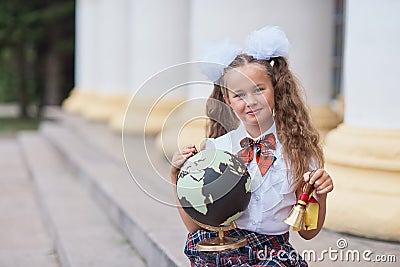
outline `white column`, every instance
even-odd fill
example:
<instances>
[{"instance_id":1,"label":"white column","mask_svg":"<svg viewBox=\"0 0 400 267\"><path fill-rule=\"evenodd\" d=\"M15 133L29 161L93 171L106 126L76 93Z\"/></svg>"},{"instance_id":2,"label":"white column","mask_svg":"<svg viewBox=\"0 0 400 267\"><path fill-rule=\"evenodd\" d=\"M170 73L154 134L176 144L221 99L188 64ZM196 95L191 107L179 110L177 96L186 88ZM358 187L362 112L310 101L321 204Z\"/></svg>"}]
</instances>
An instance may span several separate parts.
<instances>
[{"instance_id":1,"label":"white column","mask_svg":"<svg viewBox=\"0 0 400 267\"><path fill-rule=\"evenodd\" d=\"M131 68L129 73L131 93L136 92L143 83L151 77L164 69L187 61L188 59L188 36L189 32L188 11L189 1L185 0L169 0L171 1L155 0L144 1L138 0L131 0L129 26L130 24L129 40L132 45L131 52L128 56L131 63ZM165 89L161 83L160 86L146 93L153 96L161 96Z\"/></svg>"},{"instance_id":2,"label":"white column","mask_svg":"<svg viewBox=\"0 0 400 267\"><path fill-rule=\"evenodd\" d=\"M188 11L189 1L183 0L164 1L160 0L145 1L133 0L122 0L118 1L106 0L80 0L78 4L77 25L77 84L89 84L91 94L75 94L80 91L78 89L70 100L77 99L83 99L81 107L83 116L92 120L111 120L111 126L117 130L121 130L124 113L132 93L137 92L140 86L148 79L163 69L188 60ZM185 77L186 73L179 73L172 77L168 77L156 84L149 90L142 90L141 93L152 98L158 98L164 93L168 86L181 77ZM166 96L172 98L185 97L183 92Z\"/></svg>"},{"instance_id":3,"label":"white column","mask_svg":"<svg viewBox=\"0 0 400 267\"><path fill-rule=\"evenodd\" d=\"M100 42L94 45L99 47L98 61L100 69L99 75L97 78L99 82L98 86L99 90L105 94L115 95L116 94L127 94L129 91L129 81L130 67L129 62L130 48L131 44L129 38L130 16L129 12L130 0L120 0L116 1L108 0L99 0L101 5L99 16L97 20L101 38Z\"/></svg>"},{"instance_id":4,"label":"white column","mask_svg":"<svg viewBox=\"0 0 400 267\"><path fill-rule=\"evenodd\" d=\"M76 44L75 53L75 87L84 90L92 89L96 87L96 78L99 74L96 62L98 57L97 54L96 44L98 40L98 29L96 19L97 18L98 6L99 1L87 0L77 0L76 5L76 39L75 46Z\"/></svg>"},{"instance_id":5,"label":"white column","mask_svg":"<svg viewBox=\"0 0 400 267\"><path fill-rule=\"evenodd\" d=\"M184 91L170 93L166 92L180 82L187 79L187 74L184 69L180 71L164 70L178 64L188 61L188 35L189 31L188 14L189 0L173 0L169 1L159 0L144 1L140 0L132 0L129 9L130 13L129 20L129 40L131 44L129 57L130 65L129 75L130 93L135 96L130 104L127 114L121 113L112 119L111 124L114 129L120 129L123 121L126 133L142 134L145 127L146 133L153 134L160 132L165 118L169 113L186 95ZM145 126L145 118L151 114ZM153 105L157 105L155 109L151 109ZM161 97L163 101L156 101Z\"/></svg>"},{"instance_id":6,"label":"white column","mask_svg":"<svg viewBox=\"0 0 400 267\"><path fill-rule=\"evenodd\" d=\"M400 215L398 205L400 198L400 108L398 102L400 95L398 84L400 52L400 22L397 12L400 8L400 2L393 0L376 1L372 0L347 0L346 5L346 21L343 89L345 93L345 106L344 123L328 134L326 141L326 150L327 168L335 179L336 188L329 201L329 207L327 219L327 226L332 229L374 238L400 241Z\"/></svg>"},{"instance_id":7,"label":"white column","mask_svg":"<svg viewBox=\"0 0 400 267\"><path fill-rule=\"evenodd\" d=\"M93 93L96 89L98 84L97 79L99 75L98 47L99 39L99 29L97 25L98 24L99 0L76 0L76 24L75 28L76 33L75 44L75 87L70 96L63 104L63 108L68 111L74 113L81 113L89 100L93 97Z\"/></svg>"},{"instance_id":8,"label":"white column","mask_svg":"<svg viewBox=\"0 0 400 267\"><path fill-rule=\"evenodd\" d=\"M96 30L98 34L97 42L92 43L91 49L96 51L96 58L94 61L96 72L96 95L86 107L83 112L84 117L93 120L108 120L127 105L129 92L129 35L129 0L121 0L117 1L107 0L98 0L99 7L96 13Z\"/></svg>"},{"instance_id":9,"label":"white column","mask_svg":"<svg viewBox=\"0 0 400 267\"><path fill-rule=\"evenodd\" d=\"M375 1L371 0L361 1L350 0L347 5L346 14L347 12L346 23L344 73L344 89L346 103L352 103L345 108L345 123L359 127L390 129L400 129L400 109L399 100L400 96L399 81L400 68L398 64L400 60L400 20L396 11L400 9L400 2L395 0Z\"/></svg>"}]
</instances>

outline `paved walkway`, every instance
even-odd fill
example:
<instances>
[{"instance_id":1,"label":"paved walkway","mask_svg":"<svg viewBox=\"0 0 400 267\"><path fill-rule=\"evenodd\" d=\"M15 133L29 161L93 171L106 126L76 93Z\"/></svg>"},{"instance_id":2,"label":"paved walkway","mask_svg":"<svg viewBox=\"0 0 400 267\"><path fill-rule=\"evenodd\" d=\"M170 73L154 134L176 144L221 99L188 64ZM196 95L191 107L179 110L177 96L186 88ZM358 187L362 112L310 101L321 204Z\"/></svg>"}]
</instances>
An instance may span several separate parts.
<instances>
[{"instance_id":1,"label":"paved walkway","mask_svg":"<svg viewBox=\"0 0 400 267\"><path fill-rule=\"evenodd\" d=\"M75 251L74 246L82 248L83 241L71 241L71 227L62 223L68 220L76 221L83 220L80 235L93 232L89 223L101 222L107 230L107 237L93 237L103 248L118 240L113 248L116 252L108 257L112 259L125 255L129 266L188 266L188 262L183 253L186 231L175 208L164 203L174 203L168 176L169 163L156 149L154 137L124 136L124 155L122 152L121 135L113 133L105 124L88 122L78 117L67 115L56 109L47 113L58 121L43 124L38 133L21 133L18 138L0 138L0 224L0 266L89 266L87 260L90 256L94 260L108 255L92 248L87 252L72 256L65 251ZM311 266L399 266L400 256L400 244L372 240L324 230L317 237L309 241L301 240L295 232L291 234L292 243L300 253L304 252ZM66 195L64 206L57 207L48 204L58 198L62 199L62 194ZM378 263L376 259L389 260L391 254L395 256L397 262ZM87 217L78 212L79 203L85 206ZM54 163L40 166L40 161L46 153L46 162ZM46 193L39 189L45 185L54 187ZM54 232L63 233L64 238L54 239ZM64 173L63 177L58 177L53 172ZM78 196L83 199L69 202ZM129 167L134 179L129 174L126 161ZM64 185L56 190L58 184ZM65 214L56 211L61 209ZM56 164L60 169L54 168Z\"/></svg>"},{"instance_id":2,"label":"paved walkway","mask_svg":"<svg viewBox=\"0 0 400 267\"><path fill-rule=\"evenodd\" d=\"M15 137L0 137L0 239L0 266L22 266L45 267L55 267L59 265L54 248L43 223L38 205L34 187L22 154Z\"/></svg>"}]
</instances>

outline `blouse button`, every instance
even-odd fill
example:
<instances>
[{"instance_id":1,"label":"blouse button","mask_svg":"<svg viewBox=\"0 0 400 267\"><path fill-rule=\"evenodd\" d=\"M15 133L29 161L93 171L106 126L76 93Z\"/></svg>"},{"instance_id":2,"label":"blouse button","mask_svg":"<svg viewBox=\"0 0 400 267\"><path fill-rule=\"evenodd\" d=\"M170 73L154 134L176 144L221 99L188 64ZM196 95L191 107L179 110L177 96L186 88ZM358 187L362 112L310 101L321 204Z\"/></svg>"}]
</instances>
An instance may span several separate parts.
<instances>
[{"instance_id":1,"label":"blouse button","mask_svg":"<svg viewBox=\"0 0 400 267\"><path fill-rule=\"evenodd\" d=\"M262 198L258 195L256 195L255 199L256 197L256 201L258 201Z\"/></svg>"},{"instance_id":2,"label":"blouse button","mask_svg":"<svg viewBox=\"0 0 400 267\"><path fill-rule=\"evenodd\" d=\"M256 221L254 219L252 222L253 225L256 225Z\"/></svg>"}]
</instances>

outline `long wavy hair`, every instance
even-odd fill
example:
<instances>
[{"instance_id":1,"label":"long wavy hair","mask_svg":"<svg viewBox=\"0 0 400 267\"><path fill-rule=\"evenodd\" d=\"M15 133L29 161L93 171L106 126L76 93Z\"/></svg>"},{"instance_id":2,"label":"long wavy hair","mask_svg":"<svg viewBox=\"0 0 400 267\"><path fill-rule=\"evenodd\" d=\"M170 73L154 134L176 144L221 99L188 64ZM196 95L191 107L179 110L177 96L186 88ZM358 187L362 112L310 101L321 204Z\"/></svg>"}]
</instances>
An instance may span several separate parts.
<instances>
[{"instance_id":1,"label":"long wavy hair","mask_svg":"<svg viewBox=\"0 0 400 267\"><path fill-rule=\"evenodd\" d=\"M206 109L206 113L209 118L207 129L207 135L211 138L216 138L238 127L239 120L230 107L224 103L224 96L227 96L227 90L224 84L224 77L227 71L248 64L258 64L264 67L271 81L274 88L275 120L278 138L282 144L282 151L286 165L290 168L290 174L294 176L293 183L293 191L297 190L301 185L303 181L303 174L310 170L310 164L312 163L320 167L324 166L324 160L319 133L316 128L312 125L308 109L304 102L298 81L291 72L285 58L281 57L274 58L271 60L258 60L246 54L240 54L234 60L224 71L224 75L220 78L220 82L214 84L214 88L207 102ZM271 63L273 59L274 63L272 67Z\"/></svg>"}]
</instances>

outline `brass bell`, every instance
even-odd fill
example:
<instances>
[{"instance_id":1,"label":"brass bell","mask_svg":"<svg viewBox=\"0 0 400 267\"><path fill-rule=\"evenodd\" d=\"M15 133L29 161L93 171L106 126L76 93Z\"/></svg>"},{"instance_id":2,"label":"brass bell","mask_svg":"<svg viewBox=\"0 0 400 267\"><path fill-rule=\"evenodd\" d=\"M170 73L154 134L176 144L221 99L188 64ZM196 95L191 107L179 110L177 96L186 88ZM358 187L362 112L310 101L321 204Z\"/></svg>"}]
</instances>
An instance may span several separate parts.
<instances>
[{"instance_id":1,"label":"brass bell","mask_svg":"<svg viewBox=\"0 0 400 267\"><path fill-rule=\"evenodd\" d=\"M304 229L304 220L306 211L306 207L308 203L310 194L314 191L314 186L307 182L303 187L301 196L299 198L296 205L294 206L289 214L289 216L283 221L287 224L293 227L293 230L298 231L302 229ZM310 173L310 179L313 174L314 174L315 170Z\"/></svg>"},{"instance_id":2,"label":"brass bell","mask_svg":"<svg viewBox=\"0 0 400 267\"><path fill-rule=\"evenodd\" d=\"M301 205L298 204L293 207L289 215L284 221L287 224L291 226L296 230L299 229L303 229L304 220L305 210L305 206Z\"/></svg>"}]
</instances>

